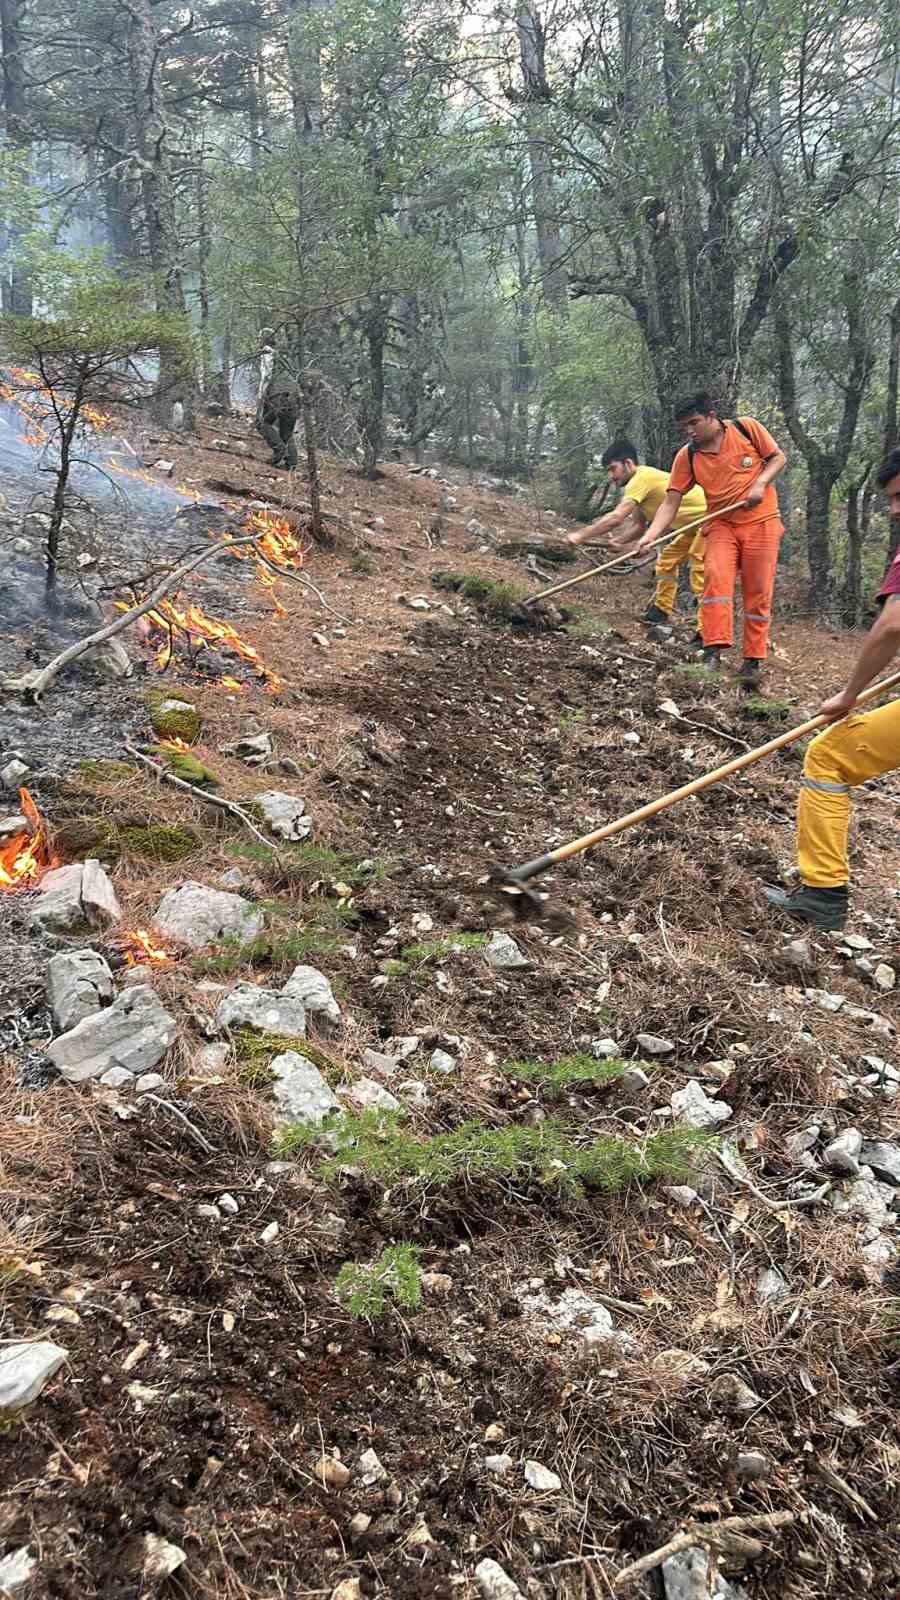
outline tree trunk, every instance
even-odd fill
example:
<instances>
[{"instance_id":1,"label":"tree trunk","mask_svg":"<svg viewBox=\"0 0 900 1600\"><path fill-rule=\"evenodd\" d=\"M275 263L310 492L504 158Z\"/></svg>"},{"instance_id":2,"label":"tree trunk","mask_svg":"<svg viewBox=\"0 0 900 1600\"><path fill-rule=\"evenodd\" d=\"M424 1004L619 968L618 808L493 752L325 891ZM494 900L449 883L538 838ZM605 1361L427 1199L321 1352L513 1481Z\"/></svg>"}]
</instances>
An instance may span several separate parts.
<instances>
[{"instance_id":1,"label":"tree trunk","mask_svg":"<svg viewBox=\"0 0 900 1600\"><path fill-rule=\"evenodd\" d=\"M204 165L204 152L201 144L197 157L197 169L195 183L195 194L197 229L198 303L200 334L201 380L204 396L210 397L214 378L211 347L209 275L210 239L208 223L207 196L207 177Z\"/></svg>"},{"instance_id":2,"label":"tree trunk","mask_svg":"<svg viewBox=\"0 0 900 1600\"><path fill-rule=\"evenodd\" d=\"M568 285L544 110L551 97L545 62L545 35L536 4L526 3L518 6L517 25L531 184L532 213L535 227L543 300L561 328L568 322ZM560 482L566 511L577 516L584 510L588 457L579 403L558 402L554 405ZM551 341L550 364L555 367L558 356L557 341Z\"/></svg>"},{"instance_id":3,"label":"tree trunk","mask_svg":"<svg viewBox=\"0 0 900 1600\"><path fill-rule=\"evenodd\" d=\"M832 598L831 544L830 535L830 513L831 495L836 478L822 462L818 470L810 463L806 500L807 552L810 582L809 598L812 611L818 616L825 615L829 610Z\"/></svg>"},{"instance_id":4,"label":"tree trunk","mask_svg":"<svg viewBox=\"0 0 900 1600\"><path fill-rule=\"evenodd\" d=\"M889 325L889 357L883 443L884 455L888 455L900 442L900 409L898 405L898 390L900 386L900 298L892 308ZM900 545L900 516L891 516L889 527L888 566Z\"/></svg>"},{"instance_id":5,"label":"tree trunk","mask_svg":"<svg viewBox=\"0 0 900 1600\"><path fill-rule=\"evenodd\" d=\"M864 489L871 467L870 461L861 476L849 484L847 502L847 553L841 599L841 619L847 627L855 627L860 619L862 608L862 555L864 528L860 518L860 494Z\"/></svg>"},{"instance_id":6,"label":"tree trunk","mask_svg":"<svg viewBox=\"0 0 900 1600\"><path fill-rule=\"evenodd\" d=\"M320 136L322 124L322 97L319 28L321 19L327 12L329 0L281 0L282 12L287 22L287 39L293 127L296 140L301 145L313 142Z\"/></svg>"},{"instance_id":7,"label":"tree trunk","mask_svg":"<svg viewBox=\"0 0 900 1600\"><path fill-rule=\"evenodd\" d=\"M371 311L365 325L365 334L368 352L368 376L361 417L364 453L362 470L364 478L373 479L377 476L377 465L382 456L384 435L384 362L386 338L386 321L384 308L379 306Z\"/></svg>"},{"instance_id":8,"label":"tree trunk","mask_svg":"<svg viewBox=\"0 0 900 1600\"><path fill-rule=\"evenodd\" d=\"M157 310L161 315L184 320L186 313L169 144L169 129L160 93L157 58L160 44L151 0L122 0L129 17L128 50L135 146L139 161L148 243ZM188 423L193 415L193 379L164 347L161 351L154 407L160 420L168 421L175 398L182 402Z\"/></svg>"},{"instance_id":9,"label":"tree trunk","mask_svg":"<svg viewBox=\"0 0 900 1600\"><path fill-rule=\"evenodd\" d=\"M7 145L21 154L27 162L30 148L26 119L24 43L22 33L24 0L0 0L0 78L5 139ZM0 257L4 262L2 273L2 308L5 313L16 316L29 317L32 313L31 285L17 258L17 232L11 224L0 227Z\"/></svg>"}]
</instances>

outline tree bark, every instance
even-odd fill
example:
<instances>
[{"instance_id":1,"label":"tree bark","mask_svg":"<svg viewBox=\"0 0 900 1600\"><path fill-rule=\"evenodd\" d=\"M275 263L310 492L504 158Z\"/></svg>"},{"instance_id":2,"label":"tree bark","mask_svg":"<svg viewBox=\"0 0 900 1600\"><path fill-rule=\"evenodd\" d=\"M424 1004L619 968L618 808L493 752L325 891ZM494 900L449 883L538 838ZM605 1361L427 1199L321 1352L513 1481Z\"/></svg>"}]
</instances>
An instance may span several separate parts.
<instances>
[{"instance_id":1,"label":"tree bark","mask_svg":"<svg viewBox=\"0 0 900 1600\"><path fill-rule=\"evenodd\" d=\"M860 517L860 494L864 489L872 464L870 460L866 464L864 472L849 485L847 503L847 553L841 599L841 617L846 626L855 627L860 619L862 608L862 552L865 529Z\"/></svg>"},{"instance_id":2,"label":"tree bark","mask_svg":"<svg viewBox=\"0 0 900 1600\"><path fill-rule=\"evenodd\" d=\"M883 448L885 457L900 443L900 406L897 401L900 388L900 297L892 308L889 324L889 355L884 426ZM892 561L900 544L900 516L891 516L889 525L888 566Z\"/></svg>"},{"instance_id":3,"label":"tree bark","mask_svg":"<svg viewBox=\"0 0 900 1600\"><path fill-rule=\"evenodd\" d=\"M18 150L27 160L30 148L26 117L25 61L22 25L25 7L24 0L0 0L0 78L5 139L10 147ZM29 317L32 313L32 297L30 281L17 258L17 232L11 224L0 230L0 257L6 257L2 278L2 308L5 313L16 316Z\"/></svg>"},{"instance_id":4,"label":"tree bark","mask_svg":"<svg viewBox=\"0 0 900 1600\"><path fill-rule=\"evenodd\" d=\"M139 163L150 259L153 275L157 312L171 318L186 319L180 244L176 223L176 210L169 143L170 134L157 75L160 42L151 0L119 0L129 17L128 48L134 143ZM161 349L154 407L160 420L168 420L174 400L181 399L189 423L193 414L193 382L166 347Z\"/></svg>"},{"instance_id":5,"label":"tree bark","mask_svg":"<svg viewBox=\"0 0 900 1600\"><path fill-rule=\"evenodd\" d=\"M385 390L384 363L387 327L385 307L379 304L372 307L364 325L368 356L368 374L361 415L361 427L364 453L362 470L364 478L373 479L377 476L377 465L383 453L384 431L384 394Z\"/></svg>"},{"instance_id":6,"label":"tree bark","mask_svg":"<svg viewBox=\"0 0 900 1600\"><path fill-rule=\"evenodd\" d=\"M536 4L526 3L519 6L516 19L523 90L524 111L531 184L531 206L537 242L538 259L543 299L561 330L569 316L568 274L566 270L552 166L551 147L547 136L545 109L551 98L545 58L545 34ZM585 509L588 453L584 436L583 418L576 402L555 405L560 482L565 506L572 515L580 515ZM551 352L551 362L555 365L557 351Z\"/></svg>"}]
</instances>

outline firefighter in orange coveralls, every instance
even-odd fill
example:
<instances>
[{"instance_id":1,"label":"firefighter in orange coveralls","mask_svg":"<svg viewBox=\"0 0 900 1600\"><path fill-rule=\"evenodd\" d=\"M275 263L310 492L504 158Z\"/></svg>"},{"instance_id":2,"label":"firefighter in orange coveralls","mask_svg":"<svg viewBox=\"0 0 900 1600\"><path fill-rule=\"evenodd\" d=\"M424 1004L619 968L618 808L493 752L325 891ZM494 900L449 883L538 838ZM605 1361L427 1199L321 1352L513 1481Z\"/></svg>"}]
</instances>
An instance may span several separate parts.
<instances>
[{"instance_id":1,"label":"firefighter in orange coveralls","mask_svg":"<svg viewBox=\"0 0 900 1600\"><path fill-rule=\"evenodd\" d=\"M712 666L719 666L722 650L731 646L733 638L733 601L736 576L740 575L744 614L743 638L744 658L738 677L747 688L758 685L766 656L779 541L783 532L774 480L785 466L785 456L767 429L753 418L722 420L708 394L700 393L687 398L676 407L675 417L689 440L674 458L667 494L633 555L665 534L675 519L682 497L698 484L704 491L710 512L724 511L706 525L704 590L700 608L704 659Z\"/></svg>"},{"instance_id":2,"label":"firefighter in orange coveralls","mask_svg":"<svg viewBox=\"0 0 900 1600\"><path fill-rule=\"evenodd\" d=\"M777 887L764 889L770 903L794 919L827 931L844 927L848 910L849 868L847 845L853 787L900 767L900 698L859 714L852 713L857 696L888 666L900 648L900 553L898 549L878 593L883 607L861 650L846 685L822 704L819 713L835 723L809 743L798 802L797 859L801 885L791 892ZM878 474L878 481L888 498L893 518L900 516L900 448L889 453Z\"/></svg>"}]
</instances>

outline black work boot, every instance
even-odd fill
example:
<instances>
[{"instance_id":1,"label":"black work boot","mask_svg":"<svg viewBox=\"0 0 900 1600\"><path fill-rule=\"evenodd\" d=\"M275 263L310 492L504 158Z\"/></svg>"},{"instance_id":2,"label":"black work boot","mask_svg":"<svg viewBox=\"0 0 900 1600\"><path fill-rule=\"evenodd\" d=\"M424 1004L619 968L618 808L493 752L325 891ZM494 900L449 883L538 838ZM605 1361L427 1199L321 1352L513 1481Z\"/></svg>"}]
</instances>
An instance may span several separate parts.
<instances>
[{"instance_id":1,"label":"black work boot","mask_svg":"<svg viewBox=\"0 0 900 1600\"><path fill-rule=\"evenodd\" d=\"M794 920L807 923L824 932L842 929L846 922L848 911L848 885L830 888L801 885L792 891L779 888L764 886L764 894L771 905Z\"/></svg>"},{"instance_id":2,"label":"black work boot","mask_svg":"<svg viewBox=\"0 0 900 1600\"><path fill-rule=\"evenodd\" d=\"M694 634L688 642L688 648L692 650L702 650L703 646L703 640L702 635L699 631L694 633Z\"/></svg>"},{"instance_id":3,"label":"black work boot","mask_svg":"<svg viewBox=\"0 0 900 1600\"><path fill-rule=\"evenodd\" d=\"M654 603L650 603L641 617L641 621L649 625L670 624L670 615Z\"/></svg>"},{"instance_id":4,"label":"black work boot","mask_svg":"<svg viewBox=\"0 0 900 1600\"><path fill-rule=\"evenodd\" d=\"M744 658L737 676L740 684L746 688L751 690L759 687L761 680L764 663L760 658Z\"/></svg>"},{"instance_id":5,"label":"black work boot","mask_svg":"<svg viewBox=\"0 0 900 1600\"><path fill-rule=\"evenodd\" d=\"M726 647L718 645L704 645L702 649L702 660L703 664L715 670L721 666L721 660L722 650Z\"/></svg>"}]
</instances>

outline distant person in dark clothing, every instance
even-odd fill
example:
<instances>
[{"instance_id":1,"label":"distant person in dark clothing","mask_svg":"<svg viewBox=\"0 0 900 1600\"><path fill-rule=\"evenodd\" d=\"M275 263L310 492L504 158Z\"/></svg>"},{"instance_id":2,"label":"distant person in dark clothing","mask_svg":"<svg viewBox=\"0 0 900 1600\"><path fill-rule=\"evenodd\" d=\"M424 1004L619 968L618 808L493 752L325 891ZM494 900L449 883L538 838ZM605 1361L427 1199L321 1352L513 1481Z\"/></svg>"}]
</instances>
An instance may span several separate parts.
<instances>
[{"instance_id":1,"label":"distant person in dark clothing","mask_svg":"<svg viewBox=\"0 0 900 1600\"><path fill-rule=\"evenodd\" d=\"M299 386L291 379L273 372L274 364L274 351L270 345L265 345L260 360L260 381L255 427L272 449L272 465L290 470L297 466L298 458L293 436L301 408Z\"/></svg>"}]
</instances>

